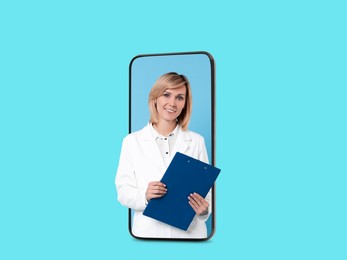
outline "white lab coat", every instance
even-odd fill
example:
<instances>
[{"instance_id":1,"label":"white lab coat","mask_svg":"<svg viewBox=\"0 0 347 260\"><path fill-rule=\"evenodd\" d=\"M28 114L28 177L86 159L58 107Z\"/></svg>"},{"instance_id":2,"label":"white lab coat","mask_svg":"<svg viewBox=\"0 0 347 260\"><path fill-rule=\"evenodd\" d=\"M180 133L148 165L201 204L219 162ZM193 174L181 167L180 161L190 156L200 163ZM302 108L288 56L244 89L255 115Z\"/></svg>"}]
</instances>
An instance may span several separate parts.
<instances>
[{"instance_id":1,"label":"white lab coat","mask_svg":"<svg viewBox=\"0 0 347 260\"><path fill-rule=\"evenodd\" d=\"M209 192L205 199L210 203L209 214L202 216L195 216L188 230L184 231L176 228L143 215L142 213L146 206L146 201L145 194L149 182L161 180L162 177L167 168L165 164L157 144L151 132L149 124L142 129L126 136L123 141L118 168L115 181L118 194L118 200L122 205L135 210L132 225L132 232L134 236L141 237L180 238L207 238L207 231L205 222L208 218L211 211L211 192ZM189 131L183 131L179 126L177 137L173 149L171 161L176 152L180 152L207 163L208 161L207 153L204 138L199 134Z\"/></svg>"}]
</instances>

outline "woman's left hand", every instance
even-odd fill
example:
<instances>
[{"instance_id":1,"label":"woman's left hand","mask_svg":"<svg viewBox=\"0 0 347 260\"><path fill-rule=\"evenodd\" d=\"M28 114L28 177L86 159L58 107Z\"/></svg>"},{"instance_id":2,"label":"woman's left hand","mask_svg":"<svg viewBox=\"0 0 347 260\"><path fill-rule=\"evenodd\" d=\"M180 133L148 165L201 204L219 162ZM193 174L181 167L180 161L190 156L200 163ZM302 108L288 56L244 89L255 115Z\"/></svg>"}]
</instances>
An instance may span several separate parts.
<instances>
[{"instance_id":1,"label":"woman's left hand","mask_svg":"<svg viewBox=\"0 0 347 260\"><path fill-rule=\"evenodd\" d=\"M190 206L191 206L198 215L206 215L208 212L209 203L201 196L197 193L193 193L188 197Z\"/></svg>"}]
</instances>

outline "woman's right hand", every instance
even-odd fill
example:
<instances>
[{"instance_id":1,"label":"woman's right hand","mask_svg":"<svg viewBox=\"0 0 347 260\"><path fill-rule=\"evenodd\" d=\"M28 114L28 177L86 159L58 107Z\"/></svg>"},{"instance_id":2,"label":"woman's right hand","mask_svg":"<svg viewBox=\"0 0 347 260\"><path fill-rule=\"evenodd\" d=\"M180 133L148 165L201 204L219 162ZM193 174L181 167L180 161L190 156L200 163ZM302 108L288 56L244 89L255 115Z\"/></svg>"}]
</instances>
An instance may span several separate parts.
<instances>
[{"instance_id":1,"label":"woman's right hand","mask_svg":"<svg viewBox=\"0 0 347 260\"><path fill-rule=\"evenodd\" d=\"M153 198L158 198L164 196L166 193L167 192L166 185L162 183L159 181L149 182L146 192L146 197L147 201L148 201Z\"/></svg>"}]
</instances>

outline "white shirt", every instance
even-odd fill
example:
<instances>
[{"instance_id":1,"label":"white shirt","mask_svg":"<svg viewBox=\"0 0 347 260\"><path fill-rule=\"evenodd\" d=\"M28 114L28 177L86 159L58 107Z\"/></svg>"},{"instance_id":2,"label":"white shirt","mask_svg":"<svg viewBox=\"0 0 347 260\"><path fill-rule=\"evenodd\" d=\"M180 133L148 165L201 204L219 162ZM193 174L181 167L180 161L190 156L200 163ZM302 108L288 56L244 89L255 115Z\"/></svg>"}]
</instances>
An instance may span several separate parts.
<instances>
[{"instance_id":1,"label":"white shirt","mask_svg":"<svg viewBox=\"0 0 347 260\"><path fill-rule=\"evenodd\" d=\"M179 126L177 125L173 131L172 133L165 137L158 133L158 131L154 128L152 124L149 124L151 129L151 132L158 146L161 153L163 159L165 163L166 167L168 167L171 160L169 159L172 157L172 153L173 149L177 136L179 130Z\"/></svg>"}]
</instances>

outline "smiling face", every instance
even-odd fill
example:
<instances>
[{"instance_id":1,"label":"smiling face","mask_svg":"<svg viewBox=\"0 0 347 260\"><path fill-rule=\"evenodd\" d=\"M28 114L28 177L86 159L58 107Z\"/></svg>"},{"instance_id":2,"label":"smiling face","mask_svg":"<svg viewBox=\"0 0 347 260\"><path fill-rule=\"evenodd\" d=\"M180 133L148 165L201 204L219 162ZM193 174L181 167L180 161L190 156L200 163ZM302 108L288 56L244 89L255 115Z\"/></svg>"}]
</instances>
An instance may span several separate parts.
<instances>
[{"instance_id":1,"label":"smiling face","mask_svg":"<svg viewBox=\"0 0 347 260\"><path fill-rule=\"evenodd\" d=\"M185 106L186 100L186 88L187 87L183 86L178 88L172 89L166 89L161 96L157 98L157 107L158 117L159 121L163 120L169 122L176 121L176 118L178 118Z\"/></svg>"},{"instance_id":2,"label":"smiling face","mask_svg":"<svg viewBox=\"0 0 347 260\"><path fill-rule=\"evenodd\" d=\"M175 72L170 72L160 76L154 84L149 94L148 102L150 114L150 118L149 122L156 125L160 121L175 123L179 124L183 130L187 129L190 119L192 108L192 94L189 81L187 77L183 75L180 75Z\"/></svg>"}]
</instances>

